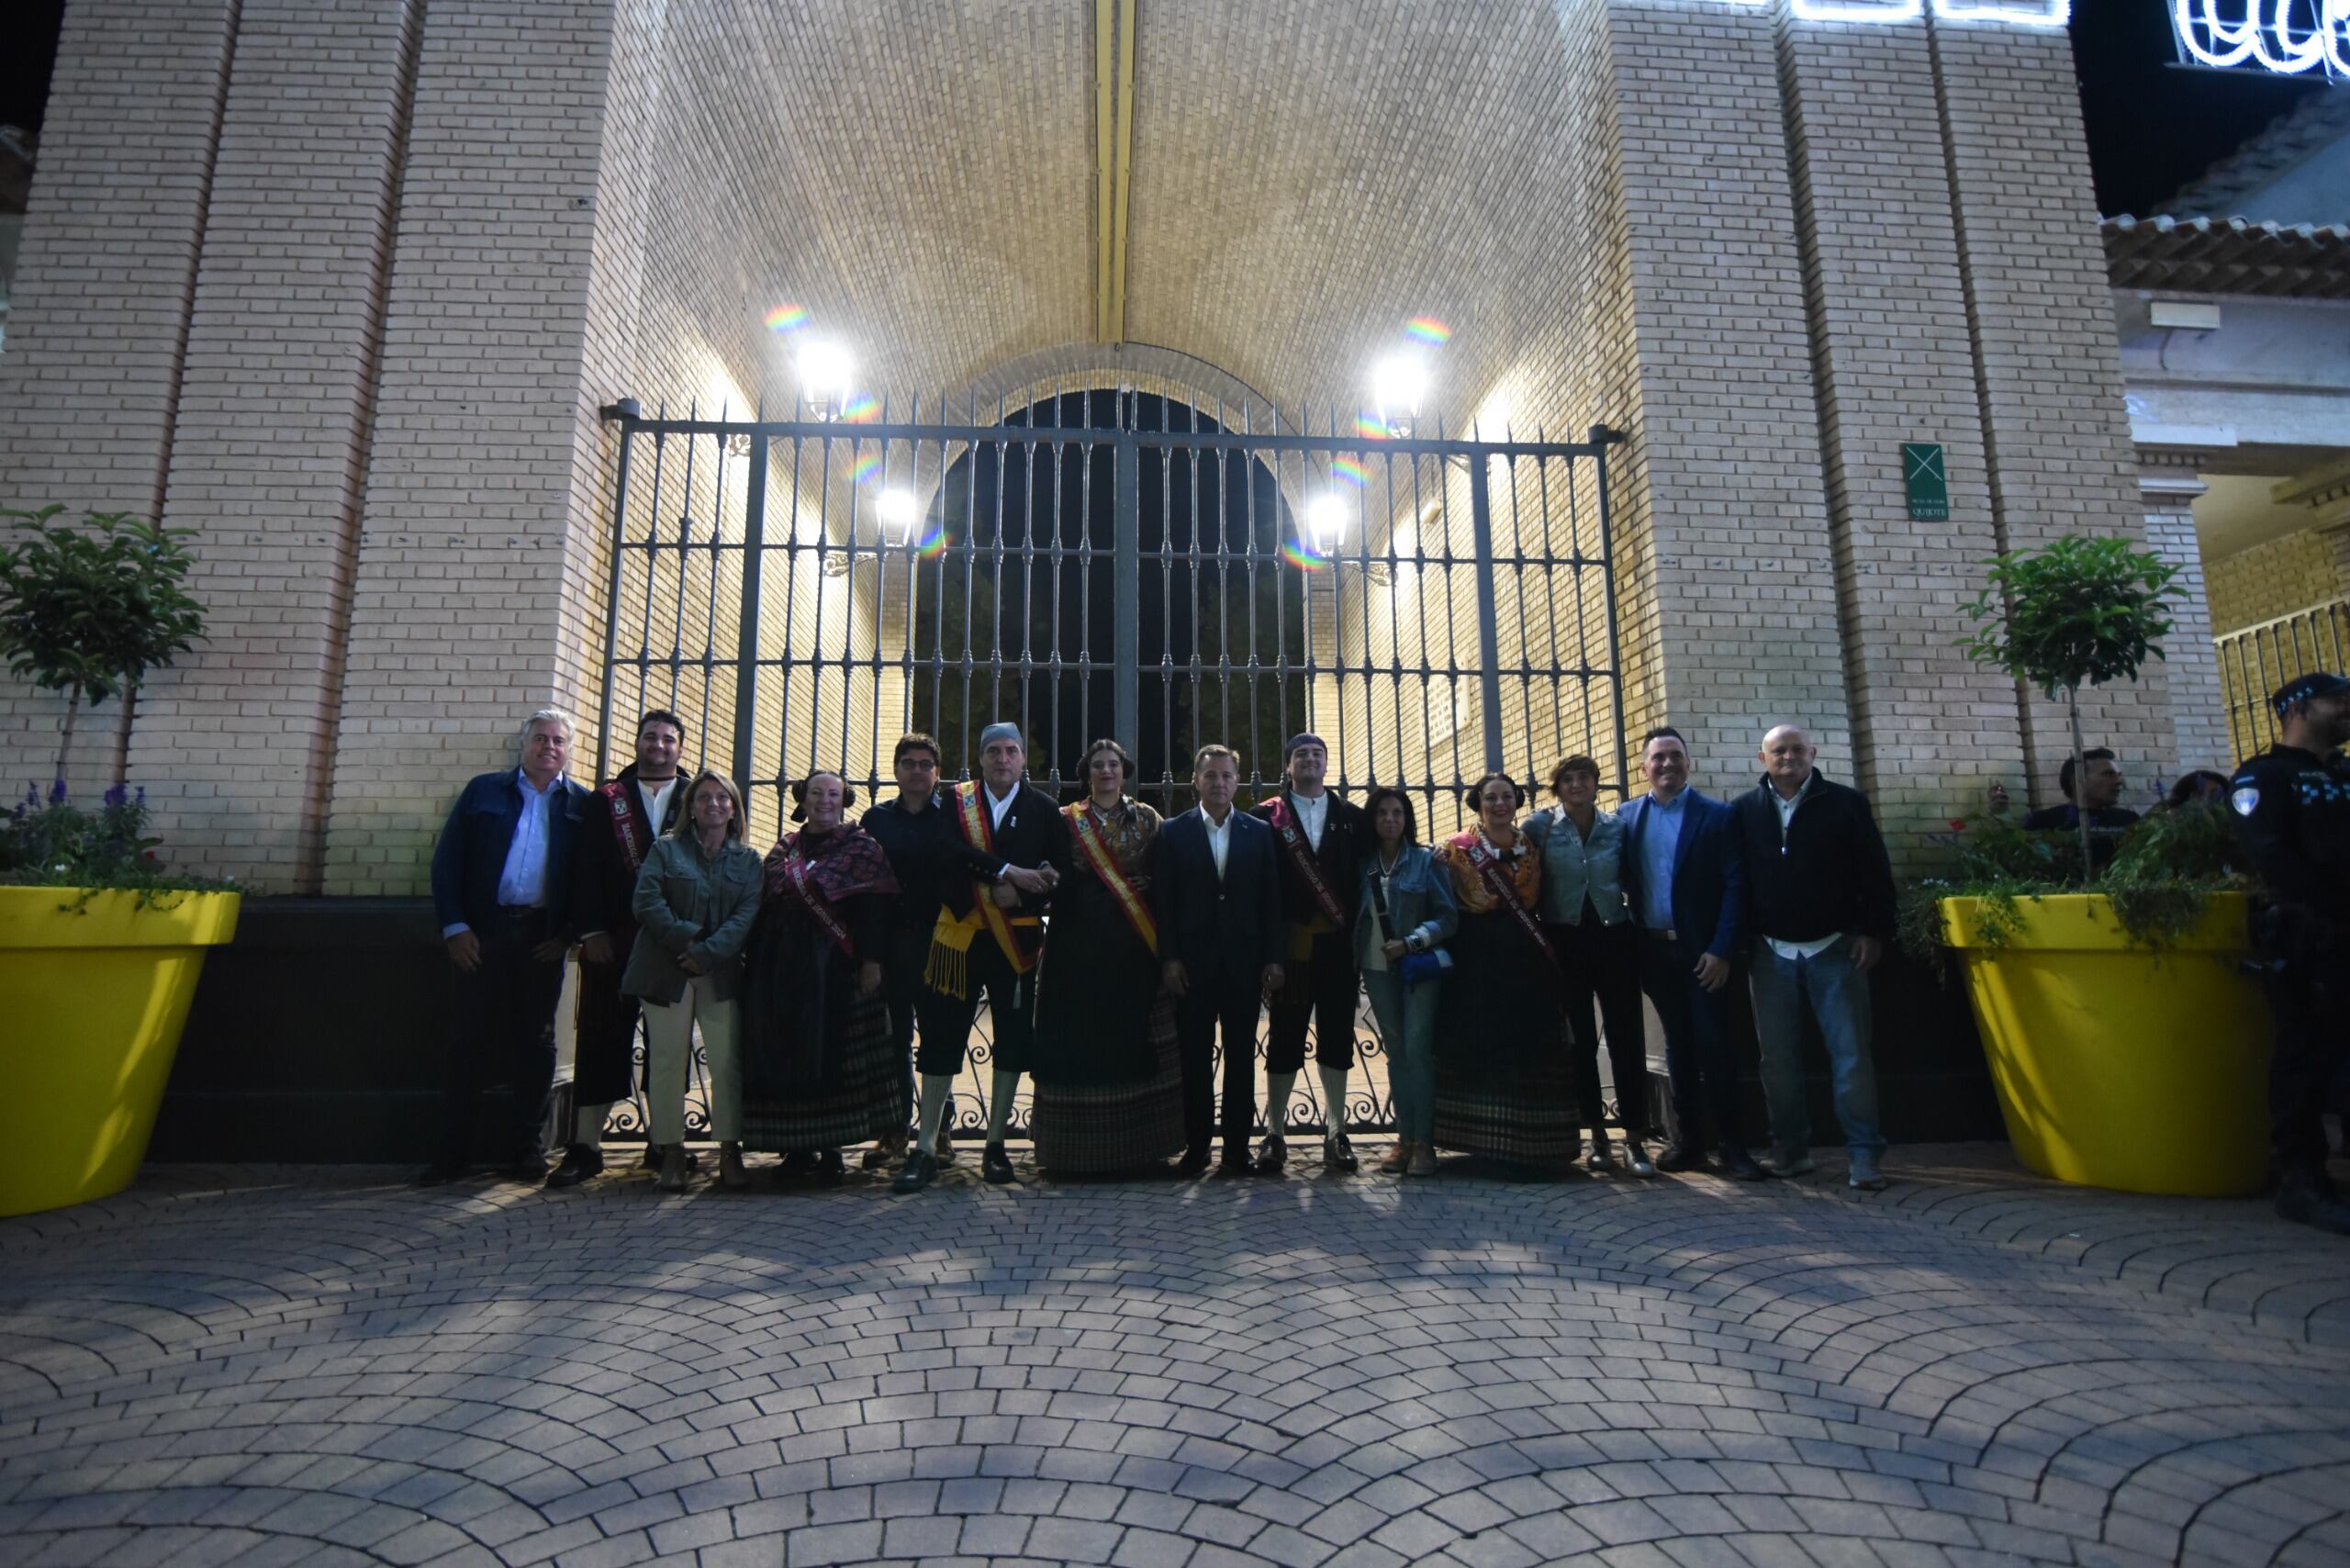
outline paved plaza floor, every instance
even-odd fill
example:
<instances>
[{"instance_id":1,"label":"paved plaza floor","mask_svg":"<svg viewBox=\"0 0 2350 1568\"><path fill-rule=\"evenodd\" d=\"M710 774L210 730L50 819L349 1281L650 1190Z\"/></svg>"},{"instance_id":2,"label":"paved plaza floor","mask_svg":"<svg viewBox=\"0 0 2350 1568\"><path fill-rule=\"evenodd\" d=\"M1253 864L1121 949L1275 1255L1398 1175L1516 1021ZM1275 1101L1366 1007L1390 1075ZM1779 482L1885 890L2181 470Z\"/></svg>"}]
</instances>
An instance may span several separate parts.
<instances>
[{"instance_id":1,"label":"paved plaza floor","mask_svg":"<svg viewBox=\"0 0 2350 1568\"><path fill-rule=\"evenodd\" d=\"M1829 1159L1817 1177L1751 1186L1708 1177L1521 1182L1463 1164L1424 1182L1378 1177L979 1186L970 1155L940 1188L909 1200L860 1175L846 1187L661 1197L639 1172L552 1194L491 1181L417 1192L384 1170L163 1167L116 1201L0 1224L0 1563L594 1563L1070 1562L1198 1568L1235 1564L1702 1564L2350 1562L2350 1245L2278 1223L2261 1204L2143 1199L2064 1188L2015 1174L2002 1148L1896 1148L1894 1187L1854 1194Z\"/></svg>"}]
</instances>

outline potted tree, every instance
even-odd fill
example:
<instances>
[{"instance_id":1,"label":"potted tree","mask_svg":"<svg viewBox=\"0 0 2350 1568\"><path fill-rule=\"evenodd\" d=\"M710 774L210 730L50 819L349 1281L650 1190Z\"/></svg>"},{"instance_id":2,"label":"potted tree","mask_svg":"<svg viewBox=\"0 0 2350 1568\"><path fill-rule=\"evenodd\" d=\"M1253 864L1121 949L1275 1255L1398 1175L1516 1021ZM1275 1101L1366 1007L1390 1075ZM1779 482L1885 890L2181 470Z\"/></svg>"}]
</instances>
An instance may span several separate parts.
<instances>
[{"instance_id":1,"label":"potted tree","mask_svg":"<svg viewBox=\"0 0 2350 1568\"><path fill-rule=\"evenodd\" d=\"M1975 823L1961 834L1962 879L1920 889L1931 932L1959 957L2012 1147L2028 1169L2067 1182L2149 1193L2230 1196L2256 1190L2266 1179L2265 1082L2270 1032L2262 991L2240 967L2247 947L2245 898L2229 873L2232 833L2216 806L2193 806L2148 817L2101 857L2085 817L2071 834L2031 834L2000 820ZM1990 563L1986 588L1968 610L1979 622L1964 651L2065 702L2076 778L2082 768L2081 689L2135 678L2172 627L2165 606L2177 569L2117 538L2065 537L2042 550L2005 554Z\"/></svg>"},{"instance_id":2,"label":"potted tree","mask_svg":"<svg viewBox=\"0 0 2350 1568\"><path fill-rule=\"evenodd\" d=\"M76 725L85 705L129 696L151 669L166 666L201 633L201 611L183 588L189 563L179 534L127 514L92 513L81 528L58 522L59 506L31 511L0 510L18 536L0 548L0 653L13 674L66 700L53 778L0 819L0 993L8 999L7 1028L0 1031L0 1067L10 1091L0 1103L0 1215L35 1212L106 1195L129 1184L143 1158L206 950L233 936L241 895L224 880L175 875L156 857L142 792L129 790L118 760L113 787L95 810L69 799L66 784Z\"/></svg>"}]
</instances>

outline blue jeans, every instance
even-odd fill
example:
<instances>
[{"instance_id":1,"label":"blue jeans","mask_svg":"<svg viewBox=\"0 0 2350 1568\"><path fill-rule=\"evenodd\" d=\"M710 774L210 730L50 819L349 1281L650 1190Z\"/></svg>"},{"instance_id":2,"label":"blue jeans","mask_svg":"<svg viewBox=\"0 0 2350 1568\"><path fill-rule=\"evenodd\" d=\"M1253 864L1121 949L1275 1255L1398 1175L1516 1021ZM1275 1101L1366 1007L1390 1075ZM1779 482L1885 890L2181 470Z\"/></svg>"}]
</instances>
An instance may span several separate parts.
<instances>
[{"instance_id":1,"label":"blue jeans","mask_svg":"<svg viewBox=\"0 0 2350 1568\"><path fill-rule=\"evenodd\" d=\"M1362 980L1389 1062L1390 1086L1401 1140L1425 1144L1433 1141L1434 1038L1441 981L1432 980L1406 989L1398 969L1363 971Z\"/></svg>"},{"instance_id":2,"label":"blue jeans","mask_svg":"<svg viewBox=\"0 0 2350 1568\"><path fill-rule=\"evenodd\" d=\"M1807 1006L1818 1022L1831 1065L1836 1113L1851 1151L1881 1154L1886 1146L1879 1126L1876 1084L1871 1047L1872 1025L1870 990L1866 975L1852 967L1850 936L1816 955L1787 959L1760 939L1754 944L1751 965L1752 991L1761 1051L1762 1073L1774 1148L1799 1151L1809 1148L1810 1136L1801 1051L1802 1016Z\"/></svg>"}]
</instances>

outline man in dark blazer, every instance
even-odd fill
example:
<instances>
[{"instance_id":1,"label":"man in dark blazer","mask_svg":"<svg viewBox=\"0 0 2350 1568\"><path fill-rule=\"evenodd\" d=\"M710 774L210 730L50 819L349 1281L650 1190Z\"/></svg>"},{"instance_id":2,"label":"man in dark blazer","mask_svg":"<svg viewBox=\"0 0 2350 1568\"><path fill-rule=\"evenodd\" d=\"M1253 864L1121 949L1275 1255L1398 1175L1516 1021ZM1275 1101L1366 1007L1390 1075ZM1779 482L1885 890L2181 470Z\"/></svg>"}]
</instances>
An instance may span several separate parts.
<instances>
[{"instance_id":1,"label":"man in dark blazer","mask_svg":"<svg viewBox=\"0 0 2350 1568\"><path fill-rule=\"evenodd\" d=\"M576 1109L572 1135L558 1168L548 1179L549 1187L574 1186L604 1170L600 1129L612 1103L631 1097L633 1088L633 1046L639 1016L638 1000L620 989L637 930L631 904L641 868L657 838L670 831L684 803L678 763L682 748L683 722L667 710L654 709L639 719L633 762L594 790L588 819L573 841L569 927L580 940L573 1084ZM648 1144L646 1162L657 1170L660 1151Z\"/></svg>"},{"instance_id":2,"label":"man in dark blazer","mask_svg":"<svg viewBox=\"0 0 2350 1568\"><path fill-rule=\"evenodd\" d=\"M1344 1130L1348 1077L1354 1061L1360 985L1352 930L1363 849L1371 837L1363 812L1325 789L1328 753L1320 736L1301 733L1284 749L1284 789L1250 813L1273 826L1282 886L1284 986L1270 1001L1266 1058L1268 1136L1255 1160L1259 1173L1274 1174L1285 1164L1284 1114L1303 1063L1309 1020L1315 1020L1315 1058L1326 1108L1325 1170L1351 1172L1360 1165Z\"/></svg>"},{"instance_id":3,"label":"man in dark blazer","mask_svg":"<svg viewBox=\"0 0 2350 1568\"><path fill-rule=\"evenodd\" d=\"M1703 1167L1708 1120L1723 1168L1740 1180L1758 1180L1764 1174L1743 1146L1725 991L1744 944L1744 871L1736 821L1730 806L1689 788L1690 759L1679 732L1665 726L1648 734L1641 762L1651 792L1628 803L1620 814L1628 833L1624 866L1627 896L1642 934L1641 980L1662 1023L1677 1136L1654 1163L1660 1171L1686 1171Z\"/></svg>"},{"instance_id":4,"label":"man in dark blazer","mask_svg":"<svg viewBox=\"0 0 2350 1568\"><path fill-rule=\"evenodd\" d=\"M1206 1170L1213 1131L1211 1055L1220 1024L1224 1054L1222 1173L1245 1176L1250 1170L1248 1143L1254 1118L1254 1066L1257 1022L1261 1001L1281 988L1283 977L1281 882L1273 829L1233 805L1238 780L1239 756L1229 747L1211 744L1198 752L1192 783L1201 804L1164 824L1155 851L1151 901L1159 937L1163 983L1179 999L1177 1021L1188 1149L1179 1170L1188 1177Z\"/></svg>"},{"instance_id":5,"label":"man in dark blazer","mask_svg":"<svg viewBox=\"0 0 2350 1568\"><path fill-rule=\"evenodd\" d=\"M987 992L993 1033L992 1075L981 1176L995 1185L1017 1182L1003 1140L1020 1074L1028 1070L1043 912L1071 853L1068 821L1052 797L1026 782L1024 745L1018 725L999 720L980 732L980 778L948 790L942 803L967 851L1036 873L1027 890L1001 872L995 879L942 876L919 1009L920 1135L893 1186L899 1192L917 1191L936 1175L935 1140L954 1079L960 1072L981 989Z\"/></svg>"},{"instance_id":6,"label":"man in dark blazer","mask_svg":"<svg viewBox=\"0 0 2350 1568\"><path fill-rule=\"evenodd\" d=\"M591 793L565 776L576 727L565 713L544 708L530 715L521 733L520 767L477 775L460 794L435 847L431 876L435 912L454 971L453 1027L446 1058L442 1153L419 1177L427 1183L465 1175L473 1163L473 1133L483 1084L503 1079L509 1096L492 1122L491 1159L516 1179L537 1182L546 1176L544 1126L554 1067L554 1020L569 942L568 897L573 846L589 811Z\"/></svg>"}]
</instances>

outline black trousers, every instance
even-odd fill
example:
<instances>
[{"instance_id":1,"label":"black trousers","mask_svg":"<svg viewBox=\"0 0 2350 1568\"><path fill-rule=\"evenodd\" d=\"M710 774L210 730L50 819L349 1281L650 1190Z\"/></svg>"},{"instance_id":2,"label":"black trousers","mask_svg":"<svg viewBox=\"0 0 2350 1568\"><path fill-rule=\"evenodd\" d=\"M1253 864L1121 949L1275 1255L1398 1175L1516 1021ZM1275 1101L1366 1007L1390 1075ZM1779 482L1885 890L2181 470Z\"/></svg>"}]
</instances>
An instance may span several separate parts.
<instances>
[{"instance_id":1,"label":"black trousers","mask_svg":"<svg viewBox=\"0 0 2350 1568\"><path fill-rule=\"evenodd\" d=\"M2329 985L2321 971L2323 961L2296 960L2266 983L2276 1031L2269 1082L2272 1169L2278 1177L2293 1181L2317 1181L2322 1186L2328 1149L2322 1121L2333 1081L2350 1056L2350 1016L2343 1009L2350 998L2339 985Z\"/></svg>"},{"instance_id":2,"label":"black trousers","mask_svg":"<svg viewBox=\"0 0 2350 1568\"><path fill-rule=\"evenodd\" d=\"M544 910L502 911L489 929L476 929L482 961L473 972L454 974L453 1023L444 1073L442 1159L449 1164L470 1164L476 1146L474 1137L483 1089L495 1082L507 1091L489 1112L482 1140L490 1159L502 1165L544 1159L544 1128L556 1059L552 1025L563 981L563 959L538 960L532 951L553 932L553 922Z\"/></svg>"},{"instance_id":3,"label":"black trousers","mask_svg":"<svg viewBox=\"0 0 2350 1568\"><path fill-rule=\"evenodd\" d=\"M1606 1045L1619 1106L1619 1124L1628 1136L1649 1137L1645 1021L1640 1001L1642 934L1630 920L1606 926L1589 914L1577 924L1546 924L1546 931L1562 964L1565 1012L1573 1035L1572 1070L1582 1122L1595 1130L1604 1126L1604 1094L1598 1073L1595 1007L1606 1033Z\"/></svg>"},{"instance_id":4,"label":"black trousers","mask_svg":"<svg viewBox=\"0 0 2350 1568\"><path fill-rule=\"evenodd\" d=\"M1681 1143L1690 1150L1743 1148L1727 1002L1729 986L1711 993L1700 988L1693 969L1703 949L1683 938L1666 939L1641 932L1640 984L1657 1010L1663 1029L1672 1102Z\"/></svg>"},{"instance_id":5,"label":"black trousers","mask_svg":"<svg viewBox=\"0 0 2350 1568\"><path fill-rule=\"evenodd\" d=\"M574 1081L575 1097L582 1104L609 1103L630 1097L634 1086L633 1046L641 1011L638 999L620 991L630 947L615 936L615 960L609 964L594 964L582 958L578 965Z\"/></svg>"},{"instance_id":6,"label":"black trousers","mask_svg":"<svg viewBox=\"0 0 2350 1568\"><path fill-rule=\"evenodd\" d=\"M983 931L975 937L967 955L968 986L962 999L923 986L913 1001L921 1039L917 1060L920 1071L927 1075L953 1075L962 1071L969 1036L984 991L990 1012L992 1033L991 1066L998 1070L1027 1071L1030 1062L1037 970L1033 967L1025 975L1017 973L991 935Z\"/></svg>"},{"instance_id":7,"label":"black trousers","mask_svg":"<svg viewBox=\"0 0 2350 1568\"><path fill-rule=\"evenodd\" d=\"M1315 1060L1322 1065L1345 1068L1354 1065L1360 980L1347 933L1316 934L1302 975L1289 976L1268 1011L1266 1070L1273 1073L1299 1071L1303 1068L1309 1020L1315 1022Z\"/></svg>"},{"instance_id":8,"label":"black trousers","mask_svg":"<svg viewBox=\"0 0 2350 1568\"><path fill-rule=\"evenodd\" d=\"M913 1051L918 1025L932 1004L926 1000L931 994L921 981L933 929L926 924L891 931L890 951L885 962L884 995L889 1013L893 1049L902 1065L907 1104L912 1107L918 1103Z\"/></svg>"},{"instance_id":9,"label":"black trousers","mask_svg":"<svg viewBox=\"0 0 2350 1568\"><path fill-rule=\"evenodd\" d=\"M1252 969L1243 975L1219 965L1213 969L1189 969L1189 989L1179 1005L1176 1018L1186 1140L1190 1153L1205 1154L1211 1147L1217 1123L1214 1108L1213 1054L1220 1027L1225 1059L1220 1123L1227 1156L1246 1154L1255 1120L1254 1087L1257 1027L1261 1003L1261 973Z\"/></svg>"}]
</instances>

